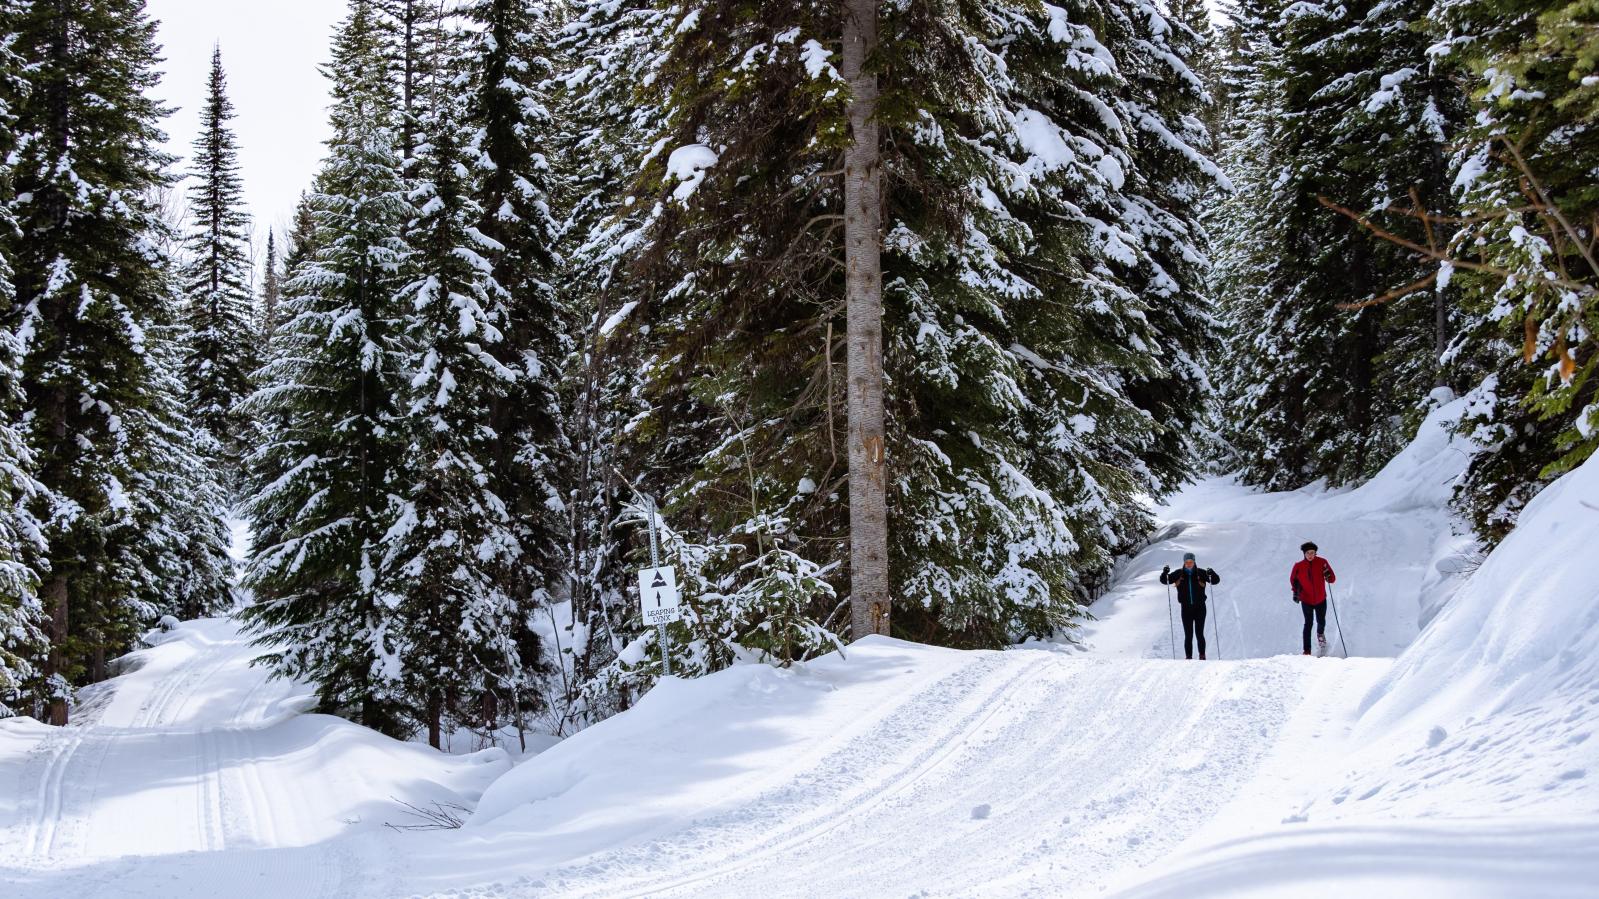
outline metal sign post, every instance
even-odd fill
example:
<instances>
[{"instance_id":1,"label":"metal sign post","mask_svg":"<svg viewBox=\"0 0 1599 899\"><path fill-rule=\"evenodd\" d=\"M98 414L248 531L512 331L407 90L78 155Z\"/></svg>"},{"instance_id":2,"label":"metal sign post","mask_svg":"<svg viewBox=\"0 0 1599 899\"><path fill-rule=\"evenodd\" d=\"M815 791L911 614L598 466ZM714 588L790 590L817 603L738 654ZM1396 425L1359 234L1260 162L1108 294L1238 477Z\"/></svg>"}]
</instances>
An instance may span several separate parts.
<instances>
[{"instance_id":1,"label":"metal sign post","mask_svg":"<svg viewBox=\"0 0 1599 899\"><path fill-rule=\"evenodd\" d=\"M658 510L652 497L645 497L648 503L651 567L639 572L641 606L644 620L657 626L658 643L660 647L664 674L672 676L667 622L681 619L680 596L674 569L661 566L658 527Z\"/></svg>"}]
</instances>

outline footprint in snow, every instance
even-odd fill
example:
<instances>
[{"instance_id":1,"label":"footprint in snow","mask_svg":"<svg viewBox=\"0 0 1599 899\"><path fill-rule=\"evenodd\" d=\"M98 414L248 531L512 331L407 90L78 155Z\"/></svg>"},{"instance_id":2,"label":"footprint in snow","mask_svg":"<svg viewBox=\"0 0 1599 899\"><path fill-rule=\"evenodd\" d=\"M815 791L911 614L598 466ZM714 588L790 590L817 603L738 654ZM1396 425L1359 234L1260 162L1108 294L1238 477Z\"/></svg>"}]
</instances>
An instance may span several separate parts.
<instances>
[{"instance_id":1,"label":"footprint in snow","mask_svg":"<svg viewBox=\"0 0 1599 899\"><path fill-rule=\"evenodd\" d=\"M989 804L986 803L975 806L971 811L971 817L975 820L984 820L990 817L991 808Z\"/></svg>"},{"instance_id":2,"label":"footprint in snow","mask_svg":"<svg viewBox=\"0 0 1599 899\"><path fill-rule=\"evenodd\" d=\"M1448 732L1440 726L1434 726L1429 733L1427 744L1429 748L1435 747L1442 743L1448 736Z\"/></svg>"}]
</instances>

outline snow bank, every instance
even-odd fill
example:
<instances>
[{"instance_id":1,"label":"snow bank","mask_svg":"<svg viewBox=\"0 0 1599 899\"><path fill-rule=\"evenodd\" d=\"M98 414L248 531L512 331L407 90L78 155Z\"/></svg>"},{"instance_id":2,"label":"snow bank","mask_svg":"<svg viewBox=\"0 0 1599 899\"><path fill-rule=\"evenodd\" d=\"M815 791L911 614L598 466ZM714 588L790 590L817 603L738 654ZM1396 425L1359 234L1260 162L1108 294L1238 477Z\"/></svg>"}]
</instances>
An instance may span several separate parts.
<instances>
[{"instance_id":1,"label":"snow bank","mask_svg":"<svg viewBox=\"0 0 1599 899\"><path fill-rule=\"evenodd\" d=\"M1599 458L1594 458L1546 488L1524 509L1517 527L1491 554L1410 650L1402 656L1389 679L1372 698L1368 720L1379 726L1423 707L1478 715L1512 711L1558 694L1599 702L1599 553Z\"/></svg>"},{"instance_id":2,"label":"snow bank","mask_svg":"<svg viewBox=\"0 0 1599 899\"><path fill-rule=\"evenodd\" d=\"M758 664L741 665L695 680L664 678L627 713L597 724L501 777L486 790L469 825L477 828L489 822L548 833L585 831L589 841L598 827L609 834L593 844L613 844L659 828L685 805L704 808L783 768L801 746L829 735L837 724L865 715L869 706L880 699L873 690L839 693L840 687L873 681L885 689L904 689L957 663L961 654L876 637L850 648L848 662L835 653L802 667L784 670Z\"/></svg>"}]
</instances>

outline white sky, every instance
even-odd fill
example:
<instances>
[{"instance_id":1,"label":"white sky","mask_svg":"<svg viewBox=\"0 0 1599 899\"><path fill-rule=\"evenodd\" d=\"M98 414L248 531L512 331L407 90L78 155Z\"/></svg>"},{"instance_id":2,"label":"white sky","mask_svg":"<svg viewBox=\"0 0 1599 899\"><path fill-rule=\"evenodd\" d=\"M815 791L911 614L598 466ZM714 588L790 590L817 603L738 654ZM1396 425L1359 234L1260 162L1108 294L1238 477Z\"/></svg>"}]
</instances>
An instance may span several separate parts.
<instances>
[{"instance_id":1,"label":"white sky","mask_svg":"<svg viewBox=\"0 0 1599 899\"><path fill-rule=\"evenodd\" d=\"M343 0L145 0L149 15L160 22L159 38L165 59L158 97L178 110L165 121L169 151L182 157L176 171L184 172L196 132L213 45L220 43L229 94L238 116L232 121L238 140L246 200L254 225L256 253L264 253L266 227L285 231L301 191L307 188L319 165L328 131L326 108L329 102L327 84L317 67L327 60L330 34L347 9Z\"/></svg>"},{"instance_id":2,"label":"white sky","mask_svg":"<svg viewBox=\"0 0 1599 899\"><path fill-rule=\"evenodd\" d=\"M253 221L256 254L264 253L266 227L286 231L300 192L308 187L322 157L327 125L328 86L317 67L327 60L330 34L348 7L343 0L146 0L148 13L160 23L159 38L165 59L159 97L178 110L165 121L169 151L183 158L177 170L183 172L195 136L213 44L220 43L229 91L237 116L233 123L237 136L247 205ZM1208 0L1214 13L1217 0Z\"/></svg>"}]
</instances>

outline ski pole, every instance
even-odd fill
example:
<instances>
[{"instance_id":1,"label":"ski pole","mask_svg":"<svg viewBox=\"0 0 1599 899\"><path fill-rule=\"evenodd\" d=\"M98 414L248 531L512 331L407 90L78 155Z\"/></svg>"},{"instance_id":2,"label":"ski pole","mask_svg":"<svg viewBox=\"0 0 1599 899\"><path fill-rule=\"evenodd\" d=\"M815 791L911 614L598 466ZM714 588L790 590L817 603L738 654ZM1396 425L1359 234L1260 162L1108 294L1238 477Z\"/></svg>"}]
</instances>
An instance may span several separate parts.
<instances>
[{"instance_id":1,"label":"ski pole","mask_svg":"<svg viewBox=\"0 0 1599 899\"><path fill-rule=\"evenodd\" d=\"M1166 626L1172 633L1172 661L1177 661L1177 619L1172 618L1172 585L1166 584Z\"/></svg>"},{"instance_id":2,"label":"ski pole","mask_svg":"<svg viewBox=\"0 0 1599 899\"><path fill-rule=\"evenodd\" d=\"M1213 633L1215 638L1217 655L1218 660L1224 658L1220 645L1219 630L1219 622L1216 618L1219 617L1219 607L1218 609L1217 616L1212 618ZM1219 592L1217 597L1219 606Z\"/></svg>"},{"instance_id":3,"label":"ski pole","mask_svg":"<svg viewBox=\"0 0 1599 899\"><path fill-rule=\"evenodd\" d=\"M1334 616L1336 626L1338 630L1344 659L1348 658L1347 646L1336 609L1336 605L1333 599L1333 591L1329 584L1328 591L1328 602Z\"/></svg>"}]
</instances>

